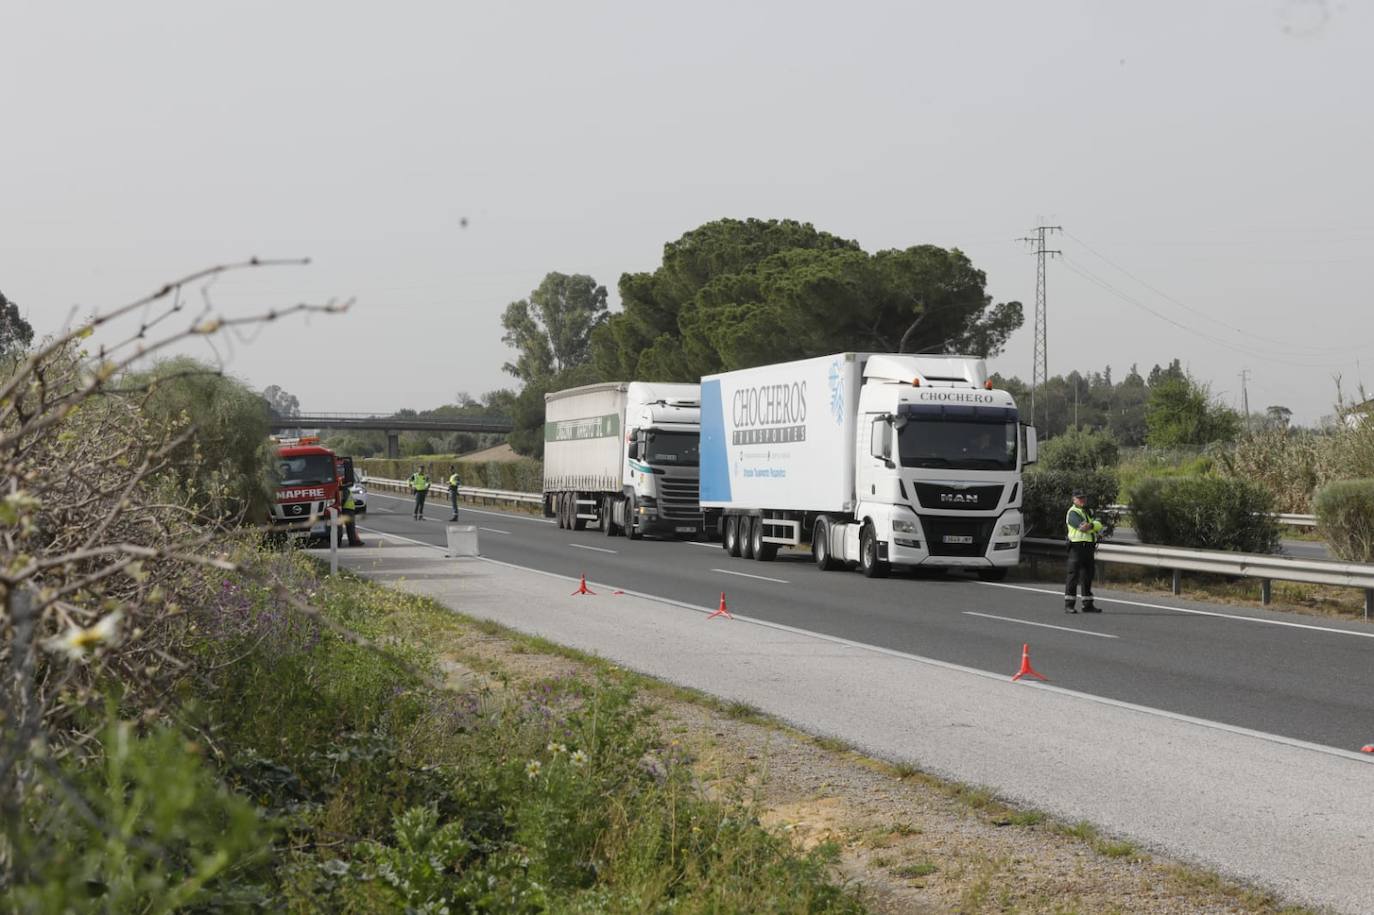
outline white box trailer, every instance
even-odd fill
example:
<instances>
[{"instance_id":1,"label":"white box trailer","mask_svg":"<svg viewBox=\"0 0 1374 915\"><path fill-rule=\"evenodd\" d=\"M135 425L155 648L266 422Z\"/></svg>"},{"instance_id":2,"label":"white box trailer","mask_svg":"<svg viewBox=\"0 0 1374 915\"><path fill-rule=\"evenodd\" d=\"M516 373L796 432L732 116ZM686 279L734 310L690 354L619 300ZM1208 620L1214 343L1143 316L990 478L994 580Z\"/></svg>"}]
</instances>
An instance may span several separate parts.
<instances>
[{"instance_id":1,"label":"white box trailer","mask_svg":"<svg viewBox=\"0 0 1374 915\"><path fill-rule=\"evenodd\" d=\"M1022 529L1020 472L1035 459L1035 429L1022 426L1011 394L991 388L983 360L975 357L844 353L703 377L701 505L721 511L720 535L730 555L771 561L781 545L809 545L822 569L855 562L870 577L885 576L892 565L965 567L995 579L1018 562Z\"/></svg>"},{"instance_id":2,"label":"white box trailer","mask_svg":"<svg viewBox=\"0 0 1374 915\"><path fill-rule=\"evenodd\" d=\"M559 527L580 530L591 521L610 537L623 532L634 540L646 533L698 537L705 533L705 519L699 503L699 385L611 381L546 394L544 489L545 516L558 518Z\"/></svg>"}]
</instances>

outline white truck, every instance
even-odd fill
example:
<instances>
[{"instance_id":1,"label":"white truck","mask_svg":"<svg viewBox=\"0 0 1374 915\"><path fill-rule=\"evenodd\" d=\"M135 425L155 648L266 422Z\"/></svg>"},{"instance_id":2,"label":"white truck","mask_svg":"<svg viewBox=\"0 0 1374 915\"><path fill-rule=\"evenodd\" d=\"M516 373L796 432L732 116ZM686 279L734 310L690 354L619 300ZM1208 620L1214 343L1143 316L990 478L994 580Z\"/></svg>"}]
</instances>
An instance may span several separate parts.
<instances>
[{"instance_id":1,"label":"white truck","mask_svg":"<svg viewBox=\"0 0 1374 915\"><path fill-rule=\"evenodd\" d=\"M1018 561L1023 529L1021 471L1036 459L1036 429L1021 424L1012 395L992 388L983 359L955 356L846 353L707 376L702 379L701 505L720 510L721 542L730 556L772 561L780 546L810 544L815 562L824 570L856 563L868 577L884 577L893 565L972 569L987 578L1002 578Z\"/></svg>"},{"instance_id":2,"label":"white truck","mask_svg":"<svg viewBox=\"0 0 1374 915\"><path fill-rule=\"evenodd\" d=\"M544 509L546 517L557 517L560 528L582 530L590 522L598 525L607 536L625 535L635 540L647 533L667 536L699 538L705 535L705 519L699 503L699 385L611 381L550 393L545 396Z\"/></svg>"}]
</instances>

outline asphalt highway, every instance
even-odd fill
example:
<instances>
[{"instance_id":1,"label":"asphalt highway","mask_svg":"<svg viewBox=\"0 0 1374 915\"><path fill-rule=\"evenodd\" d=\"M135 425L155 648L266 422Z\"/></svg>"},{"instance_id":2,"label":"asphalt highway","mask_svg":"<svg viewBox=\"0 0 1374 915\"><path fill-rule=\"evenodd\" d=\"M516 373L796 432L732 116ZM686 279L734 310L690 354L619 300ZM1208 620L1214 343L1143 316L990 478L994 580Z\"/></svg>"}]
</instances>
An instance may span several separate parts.
<instances>
[{"instance_id":1,"label":"asphalt highway","mask_svg":"<svg viewBox=\"0 0 1374 915\"><path fill-rule=\"evenodd\" d=\"M459 523L477 525L483 557L572 577L585 574L590 582L713 609L724 591L730 610L758 619L1009 676L1018 668L1022 643L1030 644L1034 667L1059 687L1219 723L1353 751L1374 740L1374 626L1097 589L1102 615L1065 615L1061 596L1051 584L1027 581L983 582L960 574L938 577L897 572L887 580L867 580L856 572L820 572L806 554L783 551L773 563L733 559L717 544L609 538L596 529L565 531L539 516L463 506ZM410 499L372 491L361 528L442 546L450 511L443 501L430 502L426 521L413 521Z\"/></svg>"}]
</instances>

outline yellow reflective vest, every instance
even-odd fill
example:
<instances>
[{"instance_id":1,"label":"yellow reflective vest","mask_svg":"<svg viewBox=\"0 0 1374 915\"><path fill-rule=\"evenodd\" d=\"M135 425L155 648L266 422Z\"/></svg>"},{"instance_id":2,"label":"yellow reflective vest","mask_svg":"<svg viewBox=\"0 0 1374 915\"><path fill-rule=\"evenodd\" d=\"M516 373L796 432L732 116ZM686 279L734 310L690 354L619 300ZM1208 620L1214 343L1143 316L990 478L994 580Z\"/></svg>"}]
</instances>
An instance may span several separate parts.
<instances>
[{"instance_id":1,"label":"yellow reflective vest","mask_svg":"<svg viewBox=\"0 0 1374 915\"><path fill-rule=\"evenodd\" d=\"M430 487L430 482L427 476L422 473L416 473L409 479L410 484L415 491L425 491Z\"/></svg>"},{"instance_id":2,"label":"yellow reflective vest","mask_svg":"<svg viewBox=\"0 0 1374 915\"><path fill-rule=\"evenodd\" d=\"M456 488L460 486L460 479L458 474L454 473L449 478L448 483L451 488Z\"/></svg>"},{"instance_id":3,"label":"yellow reflective vest","mask_svg":"<svg viewBox=\"0 0 1374 915\"><path fill-rule=\"evenodd\" d=\"M1104 529L1104 525L1092 517L1086 507L1081 508L1075 505L1070 508L1066 516L1066 523L1069 542L1074 543L1082 542L1089 543L1095 542L1098 534ZM1086 521L1092 526L1088 532L1080 530L1078 526Z\"/></svg>"}]
</instances>

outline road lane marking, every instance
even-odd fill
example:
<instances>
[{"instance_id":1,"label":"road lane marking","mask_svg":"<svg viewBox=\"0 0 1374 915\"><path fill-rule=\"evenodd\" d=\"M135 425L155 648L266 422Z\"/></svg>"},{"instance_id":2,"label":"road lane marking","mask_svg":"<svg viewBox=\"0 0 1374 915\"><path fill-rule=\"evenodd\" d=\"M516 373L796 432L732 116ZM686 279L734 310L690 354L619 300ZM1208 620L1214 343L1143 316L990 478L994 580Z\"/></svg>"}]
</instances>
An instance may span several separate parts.
<instances>
[{"instance_id":1,"label":"road lane marking","mask_svg":"<svg viewBox=\"0 0 1374 915\"><path fill-rule=\"evenodd\" d=\"M1120 638L1116 635L1096 632L1076 628L1050 624L972 611L962 611L967 615L1027 625L1064 631L1082 635L1113 639Z\"/></svg>"},{"instance_id":2,"label":"road lane marking","mask_svg":"<svg viewBox=\"0 0 1374 915\"><path fill-rule=\"evenodd\" d=\"M505 518L547 524L556 524L556 520L532 516L526 516L510 512L496 512L477 509L462 505L460 514L470 513L495 516ZM374 493L376 497L409 503L413 503L412 499L380 493Z\"/></svg>"},{"instance_id":3,"label":"road lane marking","mask_svg":"<svg viewBox=\"0 0 1374 915\"><path fill-rule=\"evenodd\" d=\"M512 532L503 530L485 527L479 527L478 530L504 535L508 535Z\"/></svg>"},{"instance_id":4,"label":"road lane marking","mask_svg":"<svg viewBox=\"0 0 1374 915\"><path fill-rule=\"evenodd\" d=\"M786 580L725 569L713 568L711 571L759 580L777 583L788 584L791 583Z\"/></svg>"},{"instance_id":5,"label":"road lane marking","mask_svg":"<svg viewBox=\"0 0 1374 915\"><path fill-rule=\"evenodd\" d=\"M941 669L955 671L1006 684L1008 688L1041 690L1077 699L1308 751L1312 751L1358 763L1374 764L1374 755L1256 730L1057 686L1047 683L1023 681L1011 684L1005 672L993 672L805 629L743 615L732 611L735 621L789 633L863 651L909 661ZM718 610L713 606L703 606L643 592L624 589L625 595L635 597L708 615ZM480 561L577 584L579 578L479 556ZM589 581L589 586L603 584Z\"/></svg>"},{"instance_id":6,"label":"road lane marking","mask_svg":"<svg viewBox=\"0 0 1374 915\"><path fill-rule=\"evenodd\" d=\"M1235 621L1256 623L1322 632L1333 634L1369 638L1374 638L1374 632L1362 632L1287 621L1244 616L1219 612L1157 604L1118 598L1108 598L1094 595L1095 603L1114 603L1145 608L1173 611L1178 613L1214 617ZM1062 596L1062 590L1049 589L1003 583L977 581L976 584Z\"/></svg>"},{"instance_id":7,"label":"road lane marking","mask_svg":"<svg viewBox=\"0 0 1374 915\"><path fill-rule=\"evenodd\" d=\"M618 554L617 550L572 543L566 545L573 548L574 548L611 554Z\"/></svg>"},{"instance_id":8,"label":"road lane marking","mask_svg":"<svg viewBox=\"0 0 1374 915\"><path fill-rule=\"evenodd\" d=\"M710 548L711 549L721 549L720 544L697 541L684 541L687 543L694 546Z\"/></svg>"}]
</instances>

